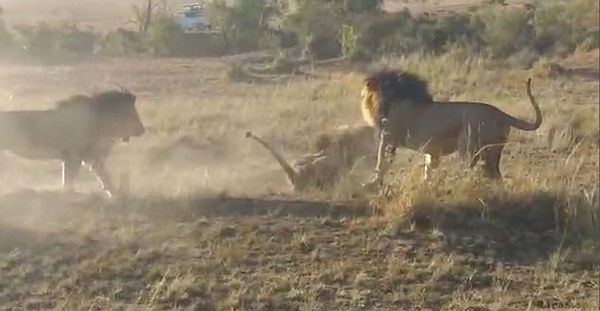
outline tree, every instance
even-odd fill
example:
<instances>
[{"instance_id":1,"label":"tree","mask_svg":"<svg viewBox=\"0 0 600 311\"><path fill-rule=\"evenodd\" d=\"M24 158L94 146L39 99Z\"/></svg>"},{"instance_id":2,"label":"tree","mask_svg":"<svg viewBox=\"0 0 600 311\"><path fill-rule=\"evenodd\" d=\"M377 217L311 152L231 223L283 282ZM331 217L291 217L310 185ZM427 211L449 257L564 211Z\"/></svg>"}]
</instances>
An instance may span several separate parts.
<instances>
[{"instance_id":1,"label":"tree","mask_svg":"<svg viewBox=\"0 0 600 311\"><path fill-rule=\"evenodd\" d=\"M133 8L134 14L133 21L138 27L138 31L143 34L146 34L152 23L153 16L155 15L158 10L160 5L163 4L162 8L164 9L166 7L163 3L153 0L143 0L142 4L138 5L133 4Z\"/></svg>"}]
</instances>

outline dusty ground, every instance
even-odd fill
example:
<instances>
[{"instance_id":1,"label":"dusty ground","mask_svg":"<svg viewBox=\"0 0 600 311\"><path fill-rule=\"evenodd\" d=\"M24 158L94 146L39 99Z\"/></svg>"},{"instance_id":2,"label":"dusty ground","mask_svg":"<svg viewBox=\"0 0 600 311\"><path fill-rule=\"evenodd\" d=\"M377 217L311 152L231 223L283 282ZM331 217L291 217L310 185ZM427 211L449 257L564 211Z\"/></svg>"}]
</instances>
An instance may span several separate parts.
<instances>
[{"instance_id":1,"label":"dusty ground","mask_svg":"<svg viewBox=\"0 0 600 311\"><path fill-rule=\"evenodd\" d=\"M360 193L357 197L344 192L306 196L291 194L283 174L266 152L243 137L247 129L263 135L289 158L307 150L311 133L349 123L362 123L358 109L361 73L343 65L315 68L314 77L269 76L252 83L233 81L227 75L235 58L197 60L136 58L91 61L72 65L40 66L0 63L0 109L41 109L75 92L86 93L123 84L138 95L138 108L148 133L116 148L107 165L127 195L119 202L106 201L93 177L82 173L77 193L60 192L60 162L35 162L0 152L0 310L473 310L598 310L598 301L598 175L598 50L555 61L563 68L557 72L545 64L536 64L530 71L493 66L457 53L432 59L417 55L387 62L418 72L430 81L435 98L484 100L525 119L533 115L523 88L527 76L533 76L533 90L544 112L544 126L536 133L513 133L500 167L506 176L505 186L492 186L452 170L452 161L444 161L439 183L425 186L418 181L420 156L400 151L394 191L383 199ZM549 146L545 142L553 125L561 136ZM581 143L571 144L573 136L582 138Z\"/></svg>"}]
</instances>

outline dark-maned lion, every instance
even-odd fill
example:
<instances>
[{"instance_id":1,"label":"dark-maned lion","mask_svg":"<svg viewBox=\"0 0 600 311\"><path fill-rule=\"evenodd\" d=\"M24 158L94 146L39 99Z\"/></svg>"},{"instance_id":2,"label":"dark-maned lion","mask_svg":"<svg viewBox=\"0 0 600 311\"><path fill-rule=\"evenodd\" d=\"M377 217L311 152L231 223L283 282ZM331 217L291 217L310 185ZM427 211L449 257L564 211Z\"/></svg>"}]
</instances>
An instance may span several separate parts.
<instances>
[{"instance_id":1,"label":"dark-maned lion","mask_svg":"<svg viewBox=\"0 0 600 311\"><path fill-rule=\"evenodd\" d=\"M526 84L527 93L536 115L536 120L532 123L517 119L486 103L461 101L441 102L434 101L428 90L427 83L416 75L399 70L384 69L369 76L364 80L361 106L364 120L370 125L380 130L380 139L374 178L370 185L381 183L391 158L385 159L387 155L393 156L398 145L425 153L425 178L427 178L428 171L438 166L440 157L458 151L460 157L466 167L473 168L480 159L484 162L483 171L485 176L494 179L503 178L499 169L501 153L508 138L511 127L526 131L538 130L542 122L542 115L538 105L531 93L530 78Z\"/></svg>"},{"instance_id":2,"label":"dark-maned lion","mask_svg":"<svg viewBox=\"0 0 600 311\"><path fill-rule=\"evenodd\" d=\"M281 166L285 172L295 192L302 192L308 189L328 190L342 177L351 172L357 162L363 160L374 162L376 143L375 129L369 126L347 127L343 126L332 133L324 133L318 136L313 147L315 152L302 156L291 165L265 141L248 131L245 136L256 141L268 150Z\"/></svg>"},{"instance_id":3,"label":"dark-maned lion","mask_svg":"<svg viewBox=\"0 0 600 311\"><path fill-rule=\"evenodd\" d=\"M107 176L105 165L105 160L115 140L119 138L126 142L132 137L141 136L146 130L141 122L135 107L136 96L127 90L103 92L90 97L82 95L75 95L57 102L55 107L47 110L15 111L6 111L0 112L0 149L9 151L21 157L38 160L51 160L56 159L62 161L62 189L71 188L72 180L78 174L80 166L84 164L96 175L106 193L111 197L114 189Z\"/></svg>"}]
</instances>

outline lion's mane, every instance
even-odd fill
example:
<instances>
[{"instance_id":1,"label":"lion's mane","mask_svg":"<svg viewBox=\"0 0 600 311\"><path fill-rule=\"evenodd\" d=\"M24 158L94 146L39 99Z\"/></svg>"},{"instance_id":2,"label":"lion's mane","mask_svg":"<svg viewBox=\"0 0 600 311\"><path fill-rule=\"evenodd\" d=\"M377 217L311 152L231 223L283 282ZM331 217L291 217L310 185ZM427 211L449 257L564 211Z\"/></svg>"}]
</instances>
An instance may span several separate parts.
<instances>
[{"instance_id":1,"label":"lion's mane","mask_svg":"<svg viewBox=\"0 0 600 311\"><path fill-rule=\"evenodd\" d=\"M361 93L362 99L361 109L362 109L363 118L369 125L378 127L382 118L386 118L390 108L392 105L409 102L414 105L419 106L427 105L433 102L433 98L429 91L427 82L415 74L401 70L391 69L382 69L368 76L364 80L364 86Z\"/></svg>"}]
</instances>

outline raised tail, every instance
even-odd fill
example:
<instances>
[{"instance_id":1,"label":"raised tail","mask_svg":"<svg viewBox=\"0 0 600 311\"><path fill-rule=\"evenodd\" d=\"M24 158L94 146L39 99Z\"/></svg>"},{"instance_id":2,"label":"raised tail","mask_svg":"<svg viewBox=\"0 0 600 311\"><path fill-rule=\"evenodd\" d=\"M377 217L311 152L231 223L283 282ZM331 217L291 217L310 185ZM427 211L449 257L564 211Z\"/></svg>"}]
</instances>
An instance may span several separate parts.
<instances>
[{"instance_id":1,"label":"raised tail","mask_svg":"<svg viewBox=\"0 0 600 311\"><path fill-rule=\"evenodd\" d=\"M254 140L267 149L282 167L289 179L293 185L297 179L297 173L287 161L278 153L265 141L259 137L252 134L252 132L246 132L246 137Z\"/></svg>"},{"instance_id":2,"label":"raised tail","mask_svg":"<svg viewBox=\"0 0 600 311\"><path fill-rule=\"evenodd\" d=\"M535 121L532 123L512 117L511 118L511 125L514 127L524 131L532 131L536 130L541 126L542 122L542 114L538 104L531 92L531 78L528 78L526 86L527 92L530 102L533 107L535 111L536 117Z\"/></svg>"}]
</instances>

